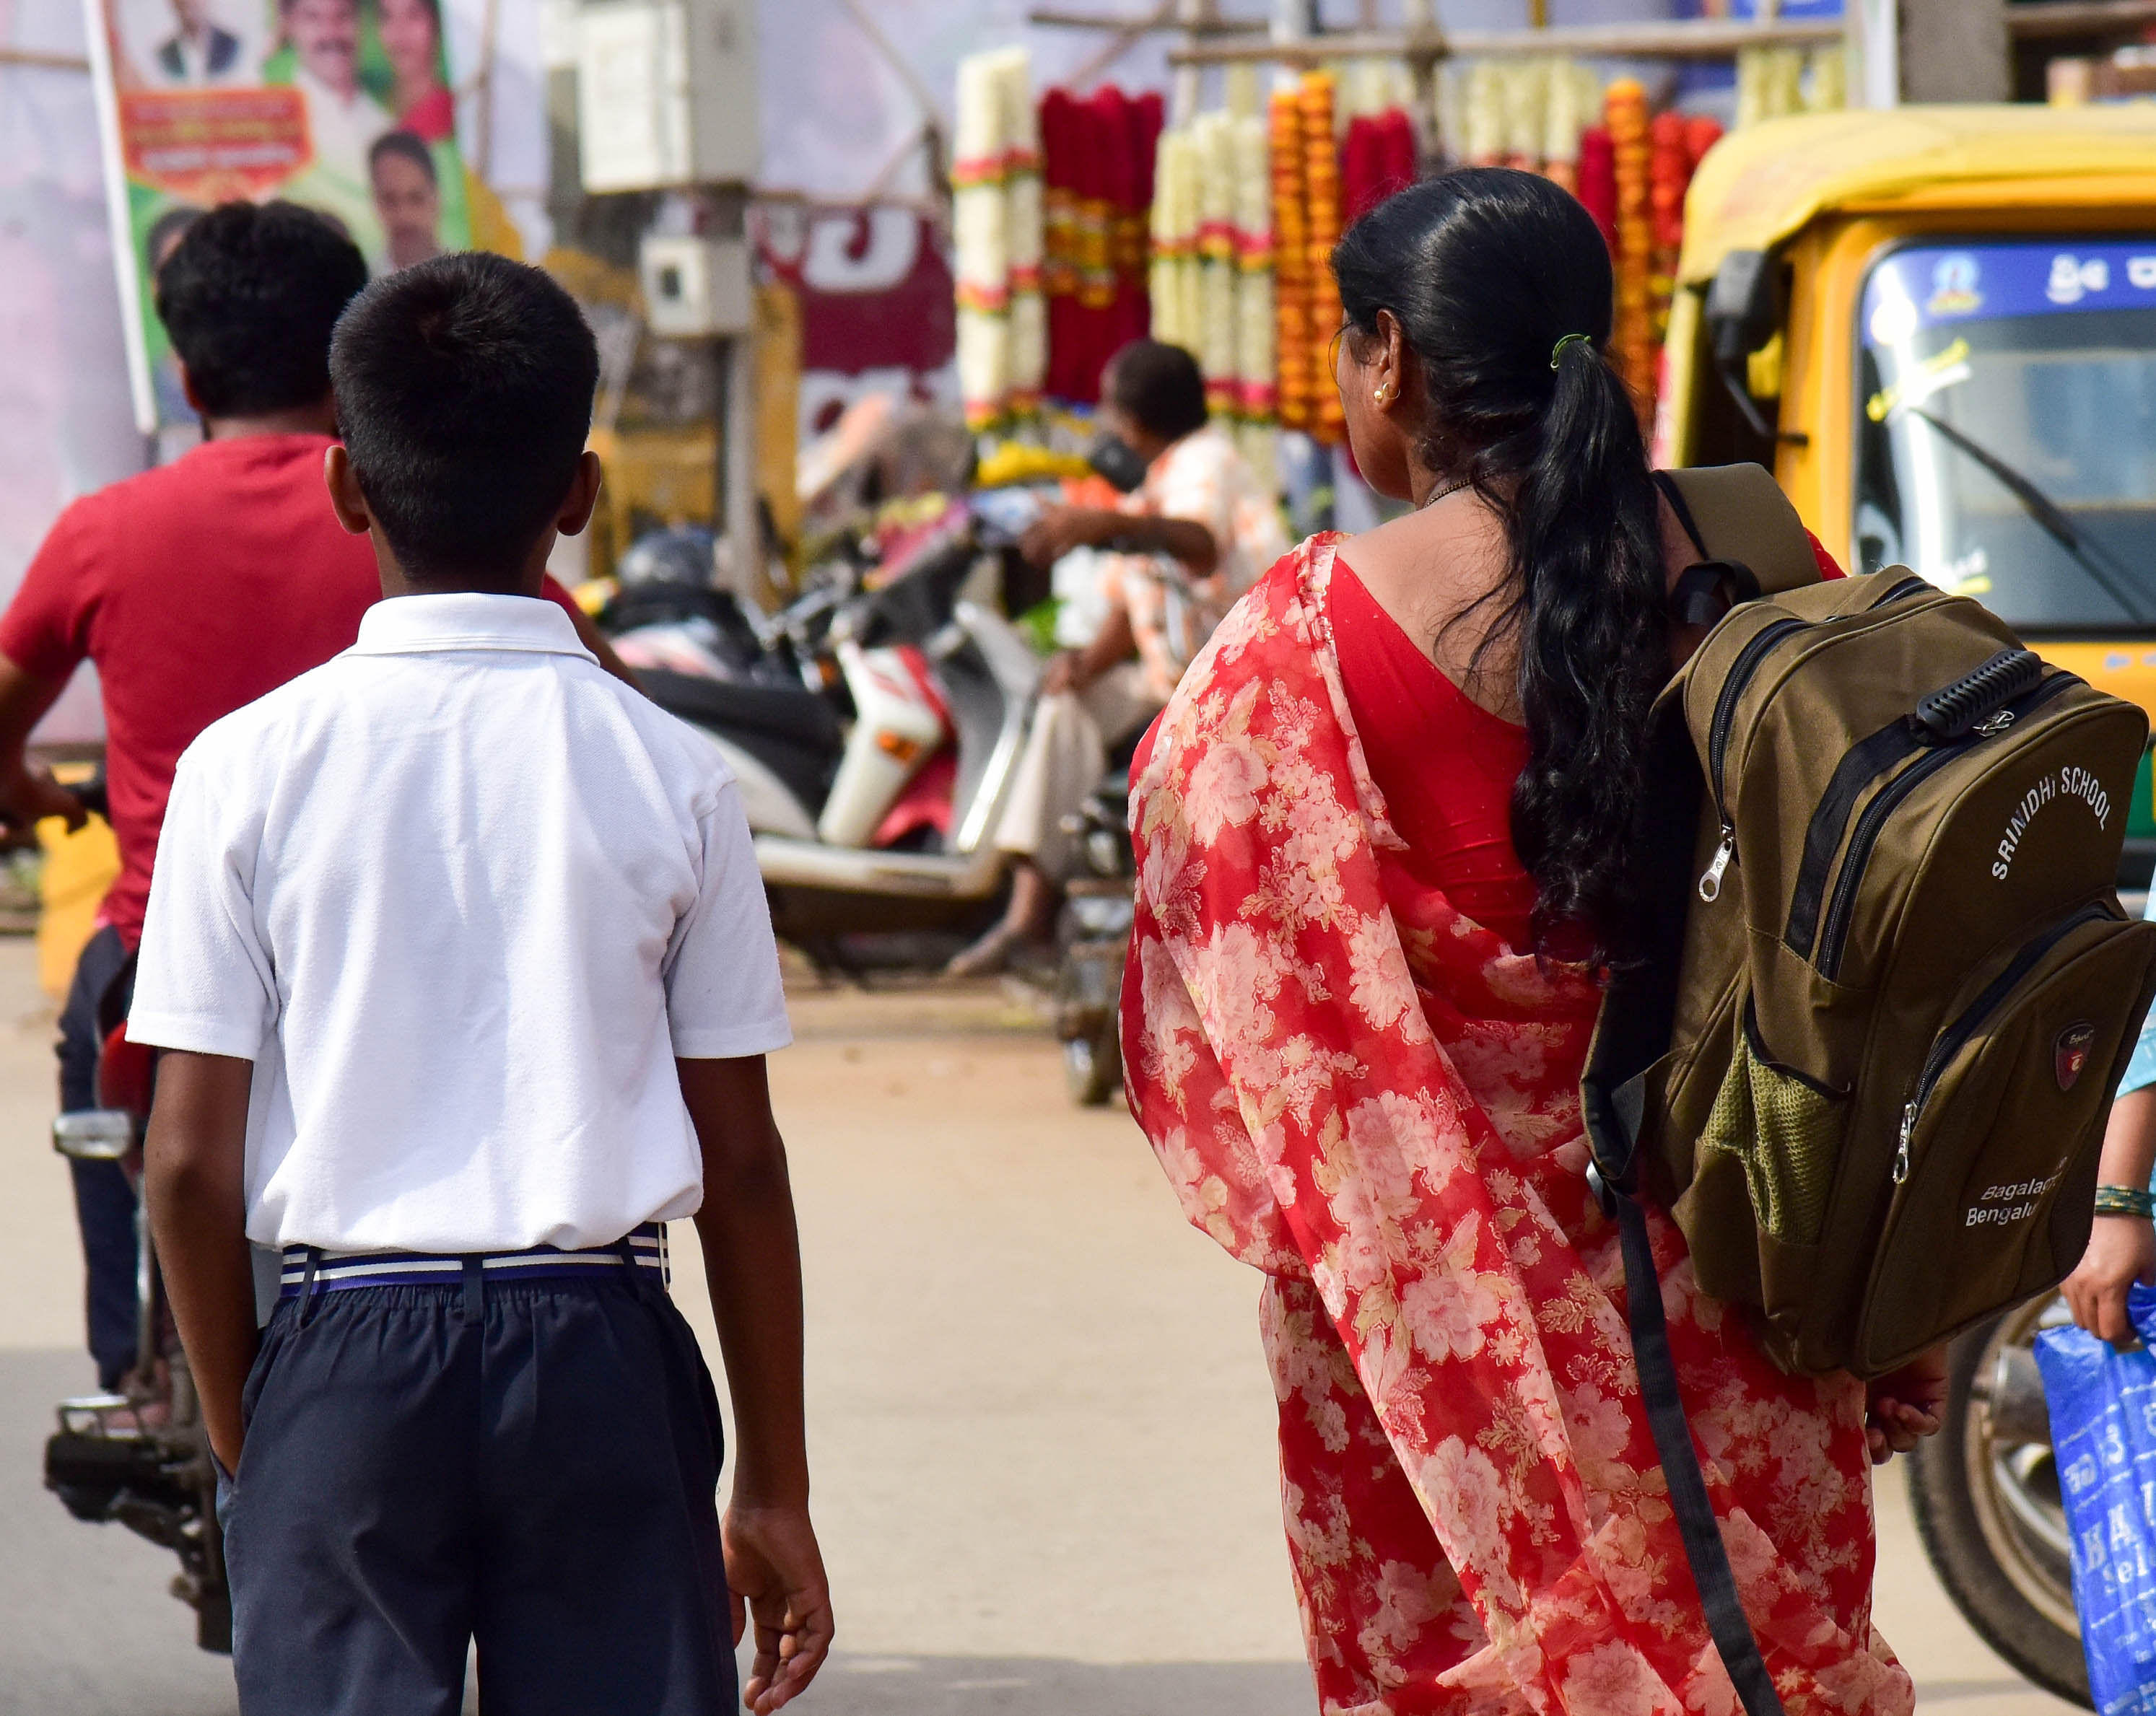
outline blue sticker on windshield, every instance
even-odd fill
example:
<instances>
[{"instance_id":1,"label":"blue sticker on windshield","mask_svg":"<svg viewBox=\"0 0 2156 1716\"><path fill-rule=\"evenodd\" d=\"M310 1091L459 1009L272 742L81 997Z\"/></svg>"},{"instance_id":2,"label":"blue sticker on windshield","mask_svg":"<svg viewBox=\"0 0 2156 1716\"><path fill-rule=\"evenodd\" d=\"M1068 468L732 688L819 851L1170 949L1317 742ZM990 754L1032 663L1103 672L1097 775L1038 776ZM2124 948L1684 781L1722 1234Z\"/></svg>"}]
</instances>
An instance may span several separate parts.
<instances>
[{"instance_id":1,"label":"blue sticker on windshield","mask_svg":"<svg viewBox=\"0 0 2156 1716\"><path fill-rule=\"evenodd\" d=\"M1871 344L1897 346L1922 330L1976 318L2002 318L2082 310L2156 307L2156 237L2142 244L2034 243L1948 248L1921 248L1902 250L1876 266L1866 284L1862 324Z\"/></svg>"},{"instance_id":2,"label":"blue sticker on windshield","mask_svg":"<svg viewBox=\"0 0 2156 1716\"><path fill-rule=\"evenodd\" d=\"M1953 252L1939 258L1931 268L1932 291L1924 305L1925 313L1936 320L1972 314L1982 308L1984 300L1979 287L1982 279L1982 259L1969 252Z\"/></svg>"}]
</instances>

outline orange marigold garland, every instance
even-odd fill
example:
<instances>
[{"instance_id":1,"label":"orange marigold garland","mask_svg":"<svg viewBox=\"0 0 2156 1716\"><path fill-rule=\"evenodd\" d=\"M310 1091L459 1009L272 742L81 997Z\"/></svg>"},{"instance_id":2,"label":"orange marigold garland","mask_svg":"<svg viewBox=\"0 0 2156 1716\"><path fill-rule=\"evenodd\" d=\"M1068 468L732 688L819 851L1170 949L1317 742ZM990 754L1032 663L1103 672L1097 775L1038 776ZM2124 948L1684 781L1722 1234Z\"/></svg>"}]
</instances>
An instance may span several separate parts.
<instances>
[{"instance_id":1,"label":"orange marigold garland","mask_svg":"<svg viewBox=\"0 0 2156 1716\"><path fill-rule=\"evenodd\" d=\"M1653 234L1650 193L1650 153L1647 101L1643 86L1628 78L1610 84L1605 95L1605 123L1612 141L1616 188L1616 312L1612 356L1639 405L1643 424L1652 419L1655 358L1652 296Z\"/></svg>"},{"instance_id":2,"label":"orange marigold garland","mask_svg":"<svg viewBox=\"0 0 2156 1716\"><path fill-rule=\"evenodd\" d=\"M1334 378L1324 370L1330 342L1342 320L1342 304L1329 262L1342 231L1339 161L1334 121L1334 79L1329 73L1317 71L1305 74L1296 93L1301 143L1302 180L1306 223L1306 251L1308 268L1307 332L1304 361L1308 369L1309 433L1324 444L1337 443L1344 436L1344 418Z\"/></svg>"}]
</instances>

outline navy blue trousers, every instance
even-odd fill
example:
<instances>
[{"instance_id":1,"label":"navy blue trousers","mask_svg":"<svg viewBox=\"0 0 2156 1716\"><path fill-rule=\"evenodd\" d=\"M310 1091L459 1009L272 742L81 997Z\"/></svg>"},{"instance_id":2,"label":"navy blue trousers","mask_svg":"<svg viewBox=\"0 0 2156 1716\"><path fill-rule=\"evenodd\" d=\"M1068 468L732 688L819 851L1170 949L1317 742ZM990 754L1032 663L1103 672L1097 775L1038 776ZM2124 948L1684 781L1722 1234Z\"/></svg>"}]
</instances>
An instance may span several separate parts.
<instances>
[{"instance_id":1,"label":"navy blue trousers","mask_svg":"<svg viewBox=\"0 0 2156 1716\"><path fill-rule=\"evenodd\" d=\"M286 1299L273 1314L244 1398L247 1435L230 1494L225 1545L234 1600L234 1662L242 1716L456 1716L462 1707L468 1644L476 1639L480 1708L488 1716L730 1716L738 1702L715 1498L721 1437L712 1384L686 1324L644 1270L603 1278L487 1283L476 1317L461 1285L317 1290L309 1313Z\"/></svg>"},{"instance_id":2,"label":"navy blue trousers","mask_svg":"<svg viewBox=\"0 0 2156 1716\"><path fill-rule=\"evenodd\" d=\"M138 1324L136 1200L126 1174L117 1162L69 1160L85 1268L85 1306L88 1341L102 1387L111 1390L135 1362ZM98 1022L100 1001L127 963L128 955L116 931L108 926L97 930L80 956L59 1022L59 1108L65 1114L97 1108L96 1073L102 1043Z\"/></svg>"}]
</instances>

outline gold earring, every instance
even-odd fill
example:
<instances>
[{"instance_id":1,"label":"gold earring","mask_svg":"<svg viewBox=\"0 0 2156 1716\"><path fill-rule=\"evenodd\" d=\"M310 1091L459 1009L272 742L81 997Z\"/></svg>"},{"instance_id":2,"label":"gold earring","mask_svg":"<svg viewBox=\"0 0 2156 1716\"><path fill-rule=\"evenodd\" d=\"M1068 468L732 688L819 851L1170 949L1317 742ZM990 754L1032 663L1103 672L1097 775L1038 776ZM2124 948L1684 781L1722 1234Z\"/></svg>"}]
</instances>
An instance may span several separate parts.
<instances>
[{"instance_id":1,"label":"gold earring","mask_svg":"<svg viewBox=\"0 0 2156 1716\"><path fill-rule=\"evenodd\" d=\"M1391 395L1391 391L1389 385L1382 384L1373 391L1373 402L1381 407L1389 404Z\"/></svg>"}]
</instances>

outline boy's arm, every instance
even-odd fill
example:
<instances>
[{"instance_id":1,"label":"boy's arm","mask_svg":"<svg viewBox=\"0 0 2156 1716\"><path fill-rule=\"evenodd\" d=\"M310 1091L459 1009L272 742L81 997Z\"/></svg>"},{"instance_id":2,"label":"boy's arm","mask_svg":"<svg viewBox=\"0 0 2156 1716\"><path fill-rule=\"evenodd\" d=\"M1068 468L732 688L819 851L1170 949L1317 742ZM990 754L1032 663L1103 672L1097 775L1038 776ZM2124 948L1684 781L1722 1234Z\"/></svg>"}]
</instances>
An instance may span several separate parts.
<instances>
[{"instance_id":1,"label":"boy's arm","mask_svg":"<svg viewBox=\"0 0 2156 1716\"><path fill-rule=\"evenodd\" d=\"M808 1483L803 1425L802 1273L784 1149L771 1112L764 1058L758 1055L722 1059L680 1058L676 1062L682 1093L701 1145L705 1199L696 1219L736 1417L735 1479L722 1528L728 1584L750 1606L756 1629L755 1661L743 1695L758 1715L778 1709L807 1687L822 1665L833 1637L833 1621L826 1576L808 1512Z\"/></svg>"},{"instance_id":2,"label":"boy's arm","mask_svg":"<svg viewBox=\"0 0 2156 1716\"><path fill-rule=\"evenodd\" d=\"M212 1448L229 1473L237 1472L242 1449L241 1395L259 1344L249 1249L246 1237L244 1169L252 1062L223 1055L169 1052L161 1057L145 1149L144 1196L160 1267L199 1399Z\"/></svg>"}]
</instances>

